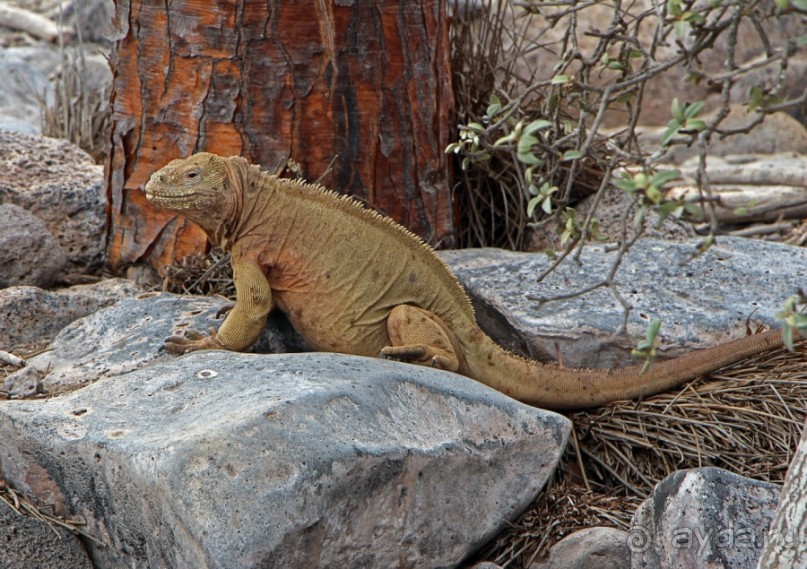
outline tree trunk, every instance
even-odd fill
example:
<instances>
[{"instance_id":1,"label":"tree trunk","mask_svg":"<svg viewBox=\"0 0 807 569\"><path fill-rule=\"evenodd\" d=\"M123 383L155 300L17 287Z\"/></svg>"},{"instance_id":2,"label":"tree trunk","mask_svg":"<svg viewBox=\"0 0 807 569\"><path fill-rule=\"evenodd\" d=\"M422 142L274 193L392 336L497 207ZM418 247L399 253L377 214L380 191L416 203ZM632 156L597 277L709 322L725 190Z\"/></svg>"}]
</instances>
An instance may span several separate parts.
<instances>
[{"instance_id":1,"label":"tree trunk","mask_svg":"<svg viewBox=\"0 0 807 569\"><path fill-rule=\"evenodd\" d=\"M140 190L150 174L170 160L200 151L242 156L272 172L283 168L292 158L308 180L316 180L333 167L321 182L335 190L350 193L409 227L434 245L451 246L454 242L454 215L448 180L448 162L443 151L449 140L453 109L447 17L443 0L271 0L150 2L145 0L116 0L119 39L112 60L114 76L112 148L107 174L109 206L108 265L115 271L143 261L160 270L165 264L205 248L204 233L179 216L149 206Z\"/></svg>"},{"instance_id":2,"label":"tree trunk","mask_svg":"<svg viewBox=\"0 0 807 569\"><path fill-rule=\"evenodd\" d=\"M770 529L766 545L758 565L758 569L807 569L807 422L805 424L800 443L790 466L784 483L778 508Z\"/></svg>"}]
</instances>

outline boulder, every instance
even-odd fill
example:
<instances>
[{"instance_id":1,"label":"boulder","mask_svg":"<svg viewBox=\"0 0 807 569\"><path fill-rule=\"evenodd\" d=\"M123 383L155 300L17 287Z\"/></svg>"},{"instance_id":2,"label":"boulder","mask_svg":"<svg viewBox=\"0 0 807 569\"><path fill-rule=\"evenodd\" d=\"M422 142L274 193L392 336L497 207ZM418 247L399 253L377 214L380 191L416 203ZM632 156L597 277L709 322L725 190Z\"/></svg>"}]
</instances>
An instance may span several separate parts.
<instances>
[{"instance_id":1,"label":"boulder","mask_svg":"<svg viewBox=\"0 0 807 569\"><path fill-rule=\"evenodd\" d=\"M630 569L631 563L631 553L626 541L627 535L625 531L609 527L592 527L579 530L569 535L551 547L548 561L531 563L529 569L586 569L599 567L610 569Z\"/></svg>"},{"instance_id":2,"label":"boulder","mask_svg":"<svg viewBox=\"0 0 807 569\"><path fill-rule=\"evenodd\" d=\"M0 204L0 217L3 221L0 231L0 289L12 286L23 285L46 287L55 281L66 262L66 258L57 241L38 218L22 208L12 204Z\"/></svg>"},{"instance_id":3,"label":"boulder","mask_svg":"<svg viewBox=\"0 0 807 569\"><path fill-rule=\"evenodd\" d=\"M541 302L543 298L573 293L604 281L612 267L618 252L606 245L586 245L579 266L571 255L540 283L535 280L552 262L546 255L487 249L440 252L441 256L457 274L474 301L482 326L503 345L544 361L556 361L556 346L561 350L564 366L609 368L638 363L630 353L654 317L661 319L659 357L670 357L745 336L747 321L778 327L776 315L790 295L807 286L807 249L793 246L736 237L718 237L717 244L697 256L698 241L675 243L652 239L639 239L625 257L615 278L616 289L632 308L627 321L627 335L616 335L623 323L624 311L609 289L601 287L577 297Z\"/></svg>"},{"instance_id":4,"label":"boulder","mask_svg":"<svg viewBox=\"0 0 807 569\"><path fill-rule=\"evenodd\" d=\"M59 331L73 321L96 311L121 299L141 291L130 281L123 279L107 279L94 284L81 285L50 291L31 286L12 287L0 290L0 349L9 351L21 345L53 339Z\"/></svg>"},{"instance_id":5,"label":"boulder","mask_svg":"<svg viewBox=\"0 0 807 569\"><path fill-rule=\"evenodd\" d=\"M18 205L38 217L58 241L68 260L68 270L82 273L100 268L103 259L106 221L103 167L95 164L87 154L67 141L0 131L0 202Z\"/></svg>"},{"instance_id":6,"label":"boulder","mask_svg":"<svg viewBox=\"0 0 807 569\"><path fill-rule=\"evenodd\" d=\"M632 554L632 567L636 569L653 567L659 569L754 569L762 551L767 533L774 515L780 492L780 486L742 477L719 468L701 468L675 472L657 485L650 497L639 507L634 515L627 542Z\"/></svg>"},{"instance_id":7,"label":"boulder","mask_svg":"<svg viewBox=\"0 0 807 569\"><path fill-rule=\"evenodd\" d=\"M137 566L239 569L244 568L454 566L498 532L502 526L530 504L553 471L565 445L570 427L565 417L520 404L472 380L447 372L383 360L321 353L276 355L207 351L165 359L131 371L102 378L81 389L50 399L0 401L0 473L19 491L87 520L86 531L105 546L87 542L96 569ZM121 341L117 350L125 354L141 348ZM135 335L140 322L133 321L131 331ZM99 351L98 362L110 357Z\"/></svg>"}]
</instances>

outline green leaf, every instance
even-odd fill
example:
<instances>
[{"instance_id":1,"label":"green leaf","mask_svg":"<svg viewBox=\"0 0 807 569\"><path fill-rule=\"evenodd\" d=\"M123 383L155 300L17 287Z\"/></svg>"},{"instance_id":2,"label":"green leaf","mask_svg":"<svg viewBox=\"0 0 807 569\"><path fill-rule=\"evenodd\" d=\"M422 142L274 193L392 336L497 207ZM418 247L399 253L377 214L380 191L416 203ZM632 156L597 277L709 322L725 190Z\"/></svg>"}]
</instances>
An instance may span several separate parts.
<instances>
[{"instance_id":1,"label":"green leaf","mask_svg":"<svg viewBox=\"0 0 807 569\"><path fill-rule=\"evenodd\" d=\"M791 352L795 350L793 340L793 328L788 325L784 325L782 331L782 338L783 342L787 349Z\"/></svg>"},{"instance_id":2,"label":"green leaf","mask_svg":"<svg viewBox=\"0 0 807 569\"><path fill-rule=\"evenodd\" d=\"M516 136L515 137L515 132L510 132L510 133L498 139L494 142L494 147L497 146L507 143L513 142L515 140Z\"/></svg>"},{"instance_id":3,"label":"green leaf","mask_svg":"<svg viewBox=\"0 0 807 569\"><path fill-rule=\"evenodd\" d=\"M684 111L684 117L688 118L692 118L696 116L703 109L704 105L704 101L698 101L690 105L687 105Z\"/></svg>"},{"instance_id":4,"label":"green leaf","mask_svg":"<svg viewBox=\"0 0 807 569\"><path fill-rule=\"evenodd\" d=\"M629 194L634 193L637 189L636 182L625 174L624 177L613 181L614 185L622 191Z\"/></svg>"},{"instance_id":5,"label":"green leaf","mask_svg":"<svg viewBox=\"0 0 807 569\"><path fill-rule=\"evenodd\" d=\"M790 2L794 8L800 11L807 12L807 0L790 0Z\"/></svg>"},{"instance_id":6,"label":"green leaf","mask_svg":"<svg viewBox=\"0 0 807 569\"><path fill-rule=\"evenodd\" d=\"M686 37L691 27L687 21L683 20L678 20L674 22L673 27L676 35L680 40Z\"/></svg>"},{"instance_id":7,"label":"green leaf","mask_svg":"<svg viewBox=\"0 0 807 569\"><path fill-rule=\"evenodd\" d=\"M707 251L715 242L715 238L714 234L710 233L704 240L699 243L697 249L698 253L703 253Z\"/></svg>"},{"instance_id":8,"label":"green leaf","mask_svg":"<svg viewBox=\"0 0 807 569\"><path fill-rule=\"evenodd\" d=\"M663 196L661 192L657 186L653 185L649 185L645 191L645 194L648 199L655 204L659 204L661 201Z\"/></svg>"},{"instance_id":9,"label":"green leaf","mask_svg":"<svg viewBox=\"0 0 807 569\"><path fill-rule=\"evenodd\" d=\"M537 206L541 201L542 198L539 196L535 196L529 200L527 208L527 213L528 217L532 217L534 211Z\"/></svg>"},{"instance_id":10,"label":"green leaf","mask_svg":"<svg viewBox=\"0 0 807 569\"><path fill-rule=\"evenodd\" d=\"M670 181L679 177L680 177L680 170L663 170L658 172L652 176L649 183L652 185L661 186Z\"/></svg>"},{"instance_id":11,"label":"green leaf","mask_svg":"<svg viewBox=\"0 0 807 569\"><path fill-rule=\"evenodd\" d=\"M661 324L661 320L657 318L653 319L648 327L646 334L646 340L652 344L656 339L658 335L660 328Z\"/></svg>"},{"instance_id":12,"label":"green leaf","mask_svg":"<svg viewBox=\"0 0 807 569\"><path fill-rule=\"evenodd\" d=\"M521 163L532 166L542 166L544 163L544 161L538 158L530 152L531 153L520 153L516 156Z\"/></svg>"},{"instance_id":13,"label":"green leaf","mask_svg":"<svg viewBox=\"0 0 807 569\"><path fill-rule=\"evenodd\" d=\"M668 145L677 134L681 124L674 119L668 123L668 127L665 131L662 136L661 141L662 146Z\"/></svg>"},{"instance_id":14,"label":"green leaf","mask_svg":"<svg viewBox=\"0 0 807 569\"><path fill-rule=\"evenodd\" d=\"M486 111L486 115L489 119L495 116L501 111L502 107L501 103L495 102L497 103L492 103L487 107Z\"/></svg>"},{"instance_id":15,"label":"green leaf","mask_svg":"<svg viewBox=\"0 0 807 569\"><path fill-rule=\"evenodd\" d=\"M774 0L774 2L776 6L779 10L785 10L789 5L789 0Z\"/></svg>"},{"instance_id":16,"label":"green leaf","mask_svg":"<svg viewBox=\"0 0 807 569\"><path fill-rule=\"evenodd\" d=\"M684 126L686 130L697 131L703 130L706 126L704 121L700 119L692 118L688 118Z\"/></svg>"},{"instance_id":17,"label":"green leaf","mask_svg":"<svg viewBox=\"0 0 807 569\"><path fill-rule=\"evenodd\" d=\"M542 204L542 208L544 212L548 215L552 213L552 205L551 198L548 196L543 199Z\"/></svg>"},{"instance_id":18,"label":"green leaf","mask_svg":"<svg viewBox=\"0 0 807 569\"><path fill-rule=\"evenodd\" d=\"M549 120L541 119L531 121L523 131L527 134L533 134L538 131L552 126L552 124Z\"/></svg>"},{"instance_id":19,"label":"green leaf","mask_svg":"<svg viewBox=\"0 0 807 569\"><path fill-rule=\"evenodd\" d=\"M577 150L569 150L564 153L562 160L571 160L578 159L584 156L584 155L581 151Z\"/></svg>"},{"instance_id":20,"label":"green leaf","mask_svg":"<svg viewBox=\"0 0 807 569\"><path fill-rule=\"evenodd\" d=\"M571 77L567 75L564 75L560 74L562 75L557 75L552 78L550 82L552 84L565 84L570 82L571 81Z\"/></svg>"},{"instance_id":21,"label":"green leaf","mask_svg":"<svg viewBox=\"0 0 807 569\"><path fill-rule=\"evenodd\" d=\"M671 105L671 109L673 117L678 123L683 123L685 119L684 111L679 102L677 97L673 99Z\"/></svg>"},{"instance_id":22,"label":"green leaf","mask_svg":"<svg viewBox=\"0 0 807 569\"><path fill-rule=\"evenodd\" d=\"M532 146L538 143L539 141L536 137L530 134L525 134L521 136L518 142L517 149L519 153L526 153L531 151Z\"/></svg>"}]
</instances>

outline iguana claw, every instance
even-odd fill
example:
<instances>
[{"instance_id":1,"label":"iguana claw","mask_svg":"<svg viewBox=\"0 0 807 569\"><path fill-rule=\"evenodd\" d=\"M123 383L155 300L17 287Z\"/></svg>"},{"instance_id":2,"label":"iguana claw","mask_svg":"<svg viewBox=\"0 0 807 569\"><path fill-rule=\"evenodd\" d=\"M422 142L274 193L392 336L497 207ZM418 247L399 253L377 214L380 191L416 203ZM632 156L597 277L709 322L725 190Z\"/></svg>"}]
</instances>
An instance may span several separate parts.
<instances>
[{"instance_id":1,"label":"iguana claw","mask_svg":"<svg viewBox=\"0 0 807 569\"><path fill-rule=\"evenodd\" d=\"M209 349L226 349L222 342L218 339L215 328L211 328L208 335L192 330L188 330L184 336L173 335L165 341L164 348L169 352L180 355L194 351Z\"/></svg>"}]
</instances>

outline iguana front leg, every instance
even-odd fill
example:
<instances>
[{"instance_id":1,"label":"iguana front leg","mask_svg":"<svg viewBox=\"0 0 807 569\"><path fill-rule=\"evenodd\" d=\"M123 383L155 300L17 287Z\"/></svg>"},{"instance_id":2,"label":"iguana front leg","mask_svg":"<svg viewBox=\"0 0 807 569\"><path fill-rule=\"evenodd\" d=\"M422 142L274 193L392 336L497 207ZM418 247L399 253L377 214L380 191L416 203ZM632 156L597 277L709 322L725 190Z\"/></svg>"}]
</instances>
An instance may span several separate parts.
<instances>
[{"instance_id":1,"label":"iguana front leg","mask_svg":"<svg viewBox=\"0 0 807 569\"><path fill-rule=\"evenodd\" d=\"M165 347L169 352L181 354L202 349L224 349L236 351L244 351L257 340L266 323L267 317L272 307L271 289L263 272L258 264L250 260L241 260L233 264L234 282L236 290L236 302L217 332L213 330L206 336L190 330L185 337L173 336L166 341Z\"/></svg>"},{"instance_id":2,"label":"iguana front leg","mask_svg":"<svg viewBox=\"0 0 807 569\"><path fill-rule=\"evenodd\" d=\"M429 311L407 305L399 305L392 309L387 319L388 334L392 345L382 348L380 357L456 372L460 367L462 357L453 334L441 319Z\"/></svg>"}]
</instances>

